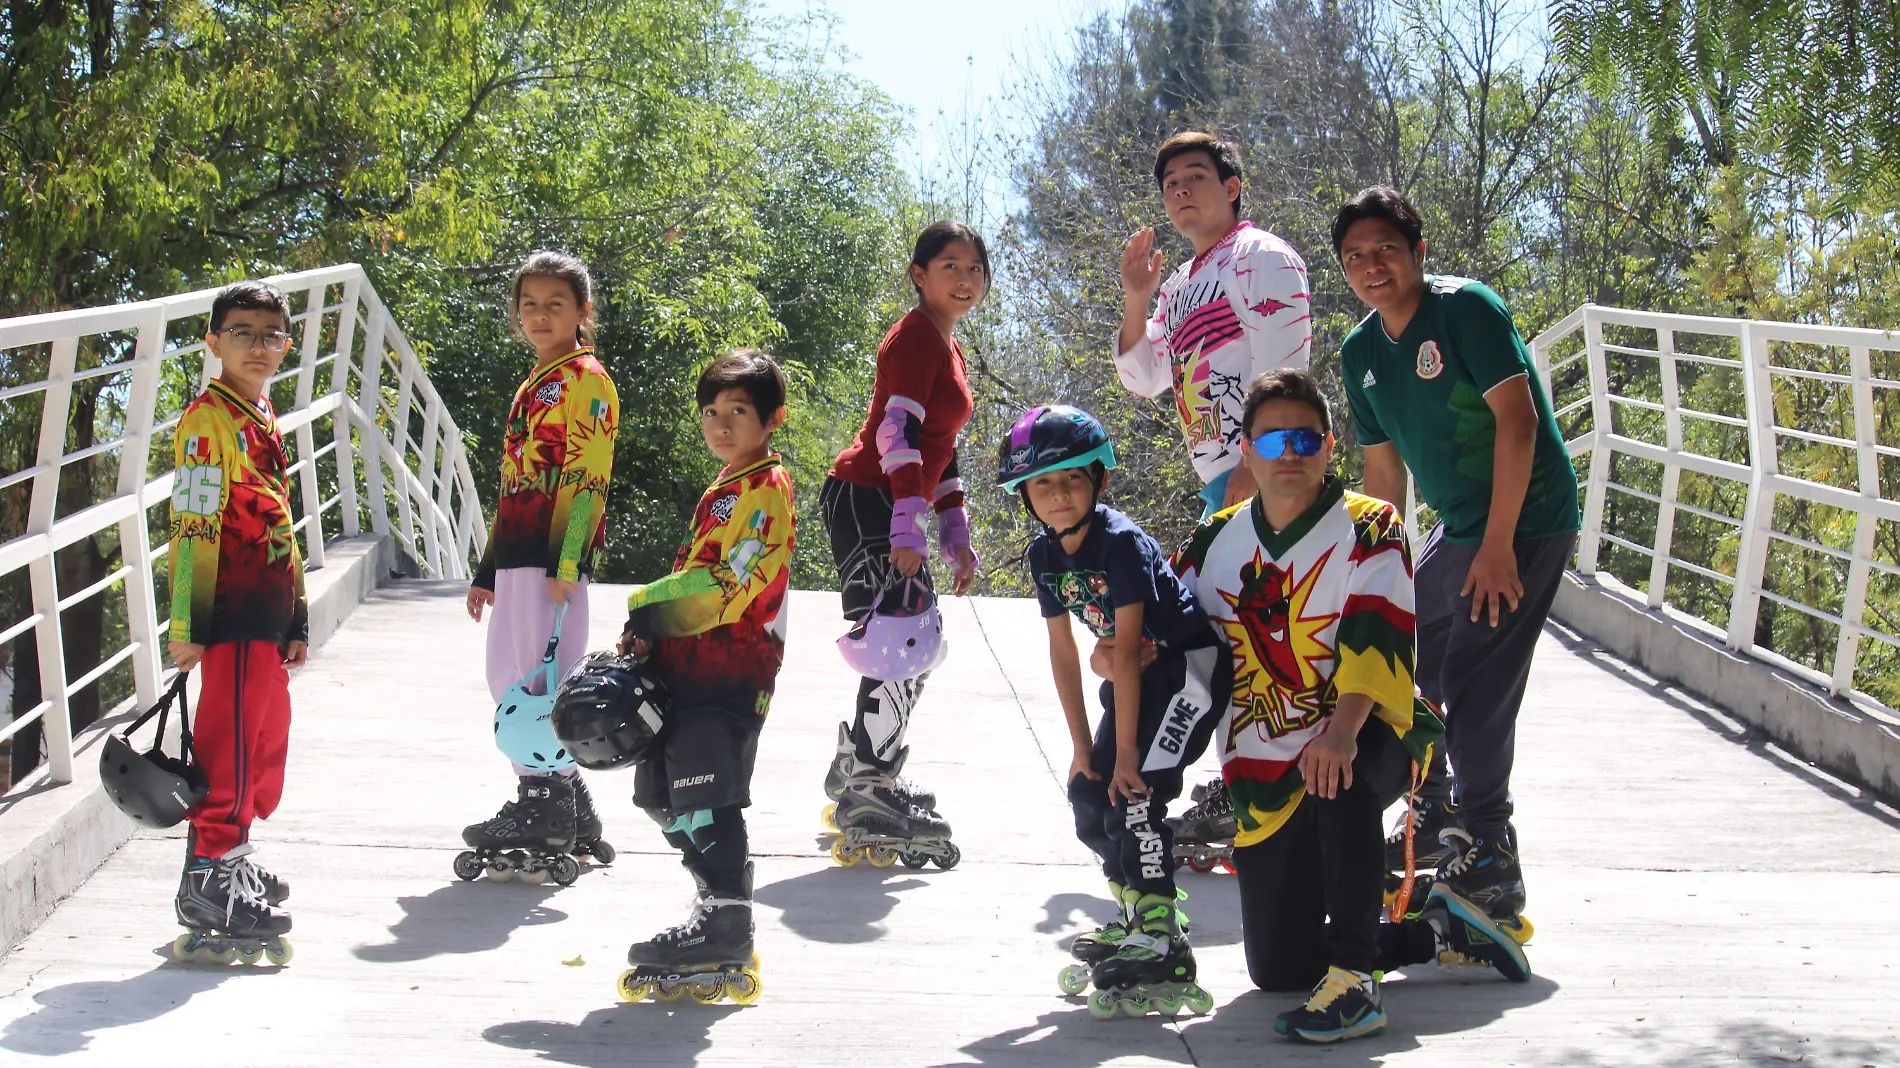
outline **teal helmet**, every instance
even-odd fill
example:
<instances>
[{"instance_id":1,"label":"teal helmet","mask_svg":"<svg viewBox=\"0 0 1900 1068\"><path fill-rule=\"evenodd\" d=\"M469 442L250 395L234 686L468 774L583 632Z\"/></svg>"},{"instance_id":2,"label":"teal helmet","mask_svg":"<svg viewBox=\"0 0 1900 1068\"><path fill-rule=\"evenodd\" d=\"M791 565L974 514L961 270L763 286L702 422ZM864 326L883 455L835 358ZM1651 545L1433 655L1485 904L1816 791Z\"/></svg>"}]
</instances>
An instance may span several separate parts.
<instances>
[{"instance_id":1,"label":"teal helmet","mask_svg":"<svg viewBox=\"0 0 1900 1068\"><path fill-rule=\"evenodd\" d=\"M1071 468L1085 468L1099 461L1106 470L1117 467L1115 452L1105 429L1095 417L1081 409L1066 405L1045 405L1030 409L1019 418L1005 436L998 450L998 485L1006 491L1016 491L1030 478L1046 472Z\"/></svg>"}]
</instances>

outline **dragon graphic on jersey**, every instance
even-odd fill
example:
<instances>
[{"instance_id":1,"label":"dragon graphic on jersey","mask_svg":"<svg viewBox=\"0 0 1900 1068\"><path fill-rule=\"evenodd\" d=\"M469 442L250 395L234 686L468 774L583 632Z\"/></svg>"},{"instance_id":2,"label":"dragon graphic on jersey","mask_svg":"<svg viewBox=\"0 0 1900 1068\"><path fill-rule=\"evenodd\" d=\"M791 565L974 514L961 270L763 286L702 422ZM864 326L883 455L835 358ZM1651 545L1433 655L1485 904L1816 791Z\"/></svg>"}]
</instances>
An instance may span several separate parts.
<instances>
[{"instance_id":1,"label":"dragon graphic on jersey","mask_svg":"<svg viewBox=\"0 0 1900 1068\"><path fill-rule=\"evenodd\" d=\"M1311 725L1331 711L1326 675L1316 667L1332 660L1335 651L1319 637L1339 618L1338 613L1306 614L1316 578L1325 570L1330 549L1300 578L1257 553L1240 571L1241 587L1237 592L1220 592L1237 619L1219 619L1236 657L1233 714L1225 747L1232 751L1241 732L1250 729L1263 731L1263 737L1280 737Z\"/></svg>"}]
</instances>

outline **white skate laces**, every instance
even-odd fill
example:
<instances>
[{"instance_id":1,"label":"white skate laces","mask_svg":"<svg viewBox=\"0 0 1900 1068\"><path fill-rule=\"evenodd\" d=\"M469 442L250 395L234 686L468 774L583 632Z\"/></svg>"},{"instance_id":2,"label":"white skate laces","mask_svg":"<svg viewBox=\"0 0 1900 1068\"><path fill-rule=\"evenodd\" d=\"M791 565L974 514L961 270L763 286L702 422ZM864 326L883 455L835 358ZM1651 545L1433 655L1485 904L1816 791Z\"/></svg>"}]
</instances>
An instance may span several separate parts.
<instances>
[{"instance_id":1,"label":"white skate laces","mask_svg":"<svg viewBox=\"0 0 1900 1068\"><path fill-rule=\"evenodd\" d=\"M1439 873L1441 877L1460 875L1475 864L1477 850L1475 841L1465 832L1457 828L1448 828L1440 833L1440 843L1452 850L1451 855L1441 862Z\"/></svg>"},{"instance_id":2,"label":"white skate laces","mask_svg":"<svg viewBox=\"0 0 1900 1068\"><path fill-rule=\"evenodd\" d=\"M215 870L221 885L227 888L225 918L228 925L240 900L255 907L266 907L265 887L260 870L251 858L254 848L250 843L243 843L228 852L216 863Z\"/></svg>"}]
</instances>

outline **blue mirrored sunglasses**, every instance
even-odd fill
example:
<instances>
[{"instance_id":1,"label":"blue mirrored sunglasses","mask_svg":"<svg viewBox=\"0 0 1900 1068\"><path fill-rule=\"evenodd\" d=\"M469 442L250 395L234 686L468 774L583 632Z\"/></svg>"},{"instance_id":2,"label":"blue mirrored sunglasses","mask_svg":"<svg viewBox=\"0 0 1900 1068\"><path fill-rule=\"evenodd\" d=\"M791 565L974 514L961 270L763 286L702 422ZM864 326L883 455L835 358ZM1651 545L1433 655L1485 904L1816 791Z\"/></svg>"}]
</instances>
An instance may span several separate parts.
<instances>
[{"instance_id":1,"label":"blue mirrored sunglasses","mask_svg":"<svg viewBox=\"0 0 1900 1068\"><path fill-rule=\"evenodd\" d=\"M1252 439L1252 446L1258 455L1266 459L1282 458L1289 444L1297 457L1307 458L1317 455L1325 443L1326 436L1315 430L1304 428L1267 431Z\"/></svg>"}]
</instances>

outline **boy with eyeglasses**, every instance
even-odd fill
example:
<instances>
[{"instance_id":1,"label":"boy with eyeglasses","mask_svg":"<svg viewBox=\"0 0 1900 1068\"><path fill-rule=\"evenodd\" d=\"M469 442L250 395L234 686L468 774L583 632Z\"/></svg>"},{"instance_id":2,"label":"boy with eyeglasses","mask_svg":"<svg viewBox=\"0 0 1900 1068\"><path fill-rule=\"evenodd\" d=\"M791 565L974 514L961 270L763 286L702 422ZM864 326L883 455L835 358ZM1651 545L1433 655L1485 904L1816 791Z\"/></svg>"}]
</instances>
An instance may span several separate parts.
<instances>
[{"instance_id":1,"label":"boy with eyeglasses","mask_svg":"<svg viewBox=\"0 0 1900 1068\"><path fill-rule=\"evenodd\" d=\"M193 750L210 790L191 816L183 877L174 903L179 922L191 930L173 945L177 958L224 958L235 947L247 956L267 947L275 964L289 958L280 936L291 928L290 914L278 906L290 895L287 882L259 866L249 839L250 824L273 813L281 797L290 713L287 670L304 664L308 648L308 614L300 555L295 541L284 446L266 390L289 349L291 314L285 294L265 282L242 282L223 289L213 303L205 347L219 369L205 390L185 409L177 426L168 559L171 592L168 652L181 672L200 671L200 690Z\"/></svg>"},{"instance_id":2,"label":"boy with eyeglasses","mask_svg":"<svg viewBox=\"0 0 1900 1068\"><path fill-rule=\"evenodd\" d=\"M1520 949L1451 921L1447 903L1432 898L1421 920L1381 926L1384 855L1381 814L1428 762L1443 725L1414 689L1411 559L1404 528L1391 504L1349 491L1328 469L1334 444L1329 407L1312 377L1284 368L1256 377L1245 396L1243 460L1254 477L1257 495L1203 522L1176 558L1174 568L1227 639L1235 662L1232 699L1215 733L1238 827L1234 860L1242 903L1243 937L1250 977L1264 991L1314 989L1302 1007L1279 1015L1275 1030L1298 1041L1325 1042L1377 1034L1386 1026L1376 972L1432 959L1442 947L1487 960L1517 979L1529 974Z\"/></svg>"}]
</instances>

